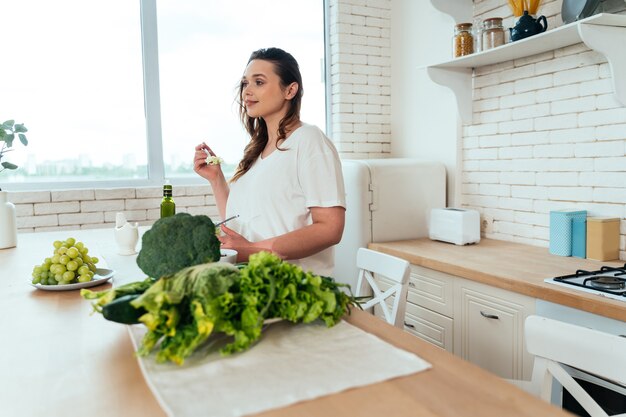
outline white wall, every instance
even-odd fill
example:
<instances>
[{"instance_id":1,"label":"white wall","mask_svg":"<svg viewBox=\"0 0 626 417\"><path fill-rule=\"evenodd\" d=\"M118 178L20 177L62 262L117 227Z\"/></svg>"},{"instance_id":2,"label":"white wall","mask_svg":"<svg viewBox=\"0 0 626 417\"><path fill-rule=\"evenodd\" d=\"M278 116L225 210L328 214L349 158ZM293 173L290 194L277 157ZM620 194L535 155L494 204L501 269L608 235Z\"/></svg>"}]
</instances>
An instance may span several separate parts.
<instances>
[{"instance_id":1,"label":"white wall","mask_svg":"<svg viewBox=\"0 0 626 417\"><path fill-rule=\"evenodd\" d=\"M427 0L392 0L391 46L392 50L392 151L393 157L412 157L440 161L446 165L448 206L459 205L457 162L457 130L460 126L457 115L456 99L448 88L437 85L431 81L423 67L429 64L445 61L450 58L451 50L453 19L435 10Z\"/></svg>"},{"instance_id":2,"label":"white wall","mask_svg":"<svg viewBox=\"0 0 626 417\"><path fill-rule=\"evenodd\" d=\"M456 104L450 93L432 83L424 73L413 69L423 61L447 60L450 53L451 30L454 22L433 9L429 1L392 0L392 78L393 152L401 156L434 156L455 167L461 187L457 190L455 204L477 209L487 221L486 237L543 246L549 244L549 211L566 208L587 209L589 215L619 217L621 221L620 259L626 258L626 107L616 101L612 92L610 69L604 56L579 44L538 55L475 69L473 81L473 120L462 128L459 136L460 154L453 144L456 134L451 121ZM506 3L495 0L474 0L474 17L505 17L505 27L515 22ZM550 29L560 26L561 0L543 2L540 12L548 17Z\"/></svg>"}]
</instances>

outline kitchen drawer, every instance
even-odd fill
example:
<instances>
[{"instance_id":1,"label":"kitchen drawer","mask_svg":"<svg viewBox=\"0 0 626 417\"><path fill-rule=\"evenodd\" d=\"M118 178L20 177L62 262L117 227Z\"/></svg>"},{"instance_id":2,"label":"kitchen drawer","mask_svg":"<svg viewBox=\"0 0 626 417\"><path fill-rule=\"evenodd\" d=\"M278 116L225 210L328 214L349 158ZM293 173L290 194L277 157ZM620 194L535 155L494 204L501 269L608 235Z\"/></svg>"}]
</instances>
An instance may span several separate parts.
<instances>
[{"instance_id":1,"label":"kitchen drawer","mask_svg":"<svg viewBox=\"0 0 626 417\"><path fill-rule=\"evenodd\" d=\"M408 303L404 322L405 326L404 329L408 332L452 353L453 351L453 319L416 305Z\"/></svg>"},{"instance_id":2,"label":"kitchen drawer","mask_svg":"<svg viewBox=\"0 0 626 417\"><path fill-rule=\"evenodd\" d=\"M454 288L454 276L415 265L411 265L411 272L408 295L408 301L416 305L421 306L447 317L454 318L454 304L453 300Z\"/></svg>"},{"instance_id":3,"label":"kitchen drawer","mask_svg":"<svg viewBox=\"0 0 626 417\"><path fill-rule=\"evenodd\" d=\"M404 330L434 345L453 353L454 344L453 343L453 319L413 304L407 302L404 324ZM384 320L384 316L380 307L375 305L374 310L374 315ZM387 299L387 305L391 308L393 298Z\"/></svg>"},{"instance_id":4,"label":"kitchen drawer","mask_svg":"<svg viewBox=\"0 0 626 417\"><path fill-rule=\"evenodd\" d=\"M453 299L454 277L450 275L411 264L411 272L407 297L408 303L423 307L445 316L449 317L453 317L454 311ZM387 290L393 283L388 279L378 275L374 278L378 282L380 290Z\"/></svg>"}]
</instances>

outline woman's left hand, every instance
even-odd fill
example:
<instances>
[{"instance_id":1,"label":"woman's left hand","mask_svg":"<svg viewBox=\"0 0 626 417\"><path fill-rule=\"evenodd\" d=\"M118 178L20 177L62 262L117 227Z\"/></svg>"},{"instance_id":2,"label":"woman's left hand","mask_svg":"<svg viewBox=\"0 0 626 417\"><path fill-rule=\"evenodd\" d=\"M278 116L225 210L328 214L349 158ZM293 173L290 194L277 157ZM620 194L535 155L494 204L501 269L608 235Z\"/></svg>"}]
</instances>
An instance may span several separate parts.
<instances>
[{"instance_id":1,"label":"woman's left hand","mask_svg":"<svg viewBox=\"0 0 626 417\"><path fill-rule=\"evenodd\" d=\"M250 246L252 244L241 235L224 225L221 225L220 228L224 234L217 237L221 243L221 247L225 249L232 249L237 250L246 246Z\"/></svg>"},{"instance_id":2,"label":"woman's left hand","mask_svg":"<svg viewBox=\"0 0 626 417\"><path fill-rule=\"evenodd\" d=\"M238 262L247 262L250 255L262 251L271 252L280 257L283 258L281 254L272 249L272 245L273 239L254 243L249 241L233 230L224 225L220 225L221 229L224 234L218 237L221 243L221 248L226 249L231 249L236 250L238 254L237 259Z\"/></svg>"}]
</instances>

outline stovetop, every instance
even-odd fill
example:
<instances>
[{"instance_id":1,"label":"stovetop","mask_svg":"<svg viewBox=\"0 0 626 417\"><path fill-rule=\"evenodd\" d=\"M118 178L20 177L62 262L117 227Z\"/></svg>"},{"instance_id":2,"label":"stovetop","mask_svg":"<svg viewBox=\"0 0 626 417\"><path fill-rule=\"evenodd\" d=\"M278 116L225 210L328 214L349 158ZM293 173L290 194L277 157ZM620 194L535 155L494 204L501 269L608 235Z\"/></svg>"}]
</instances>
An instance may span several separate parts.
<instances>
[{"instance_id":1,"label":"stovetop","mask_svg":"<svg viewBox=\"0 0 626 417\"><path fill-rule=\"evenodd\" d=\"M546 279L545 282L556 284L583 291L619 300L626 301L626 264L622 267L616 267L602 266L600 270L592 271L579 270L574 274Z\"/></svg>"}]
</instances>

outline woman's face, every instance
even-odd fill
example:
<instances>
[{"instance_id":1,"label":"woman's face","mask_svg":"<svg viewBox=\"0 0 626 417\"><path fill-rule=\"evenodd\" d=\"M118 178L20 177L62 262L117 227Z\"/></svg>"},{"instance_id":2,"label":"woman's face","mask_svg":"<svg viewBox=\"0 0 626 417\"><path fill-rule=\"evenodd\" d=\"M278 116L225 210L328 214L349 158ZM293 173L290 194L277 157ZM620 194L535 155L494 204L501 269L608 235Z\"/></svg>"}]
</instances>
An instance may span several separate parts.
<instances>
[{"instance_id":1,"label":"woman's face","mask_svg":"<svg viewBox=\"0 0 626 417\"><path fill-rule=\"evenodd\" d=\"M278 120L282 119L286 113L289 105L289 100L294 96L291 93L292 87L283 88L279 77L274 71L274 64L268 61L255 59L257 60L251 60L246 69L242 78L241 96L242 102L249 117L254 118L260 117L268 121L273 119Z\"/></svg>"}]
</instances>

